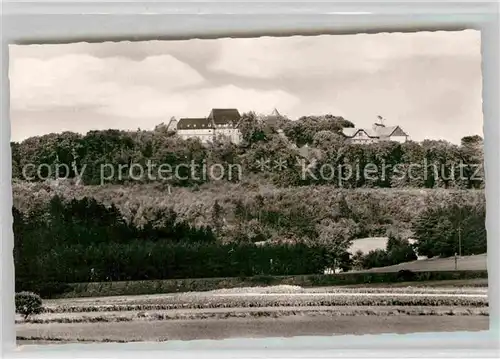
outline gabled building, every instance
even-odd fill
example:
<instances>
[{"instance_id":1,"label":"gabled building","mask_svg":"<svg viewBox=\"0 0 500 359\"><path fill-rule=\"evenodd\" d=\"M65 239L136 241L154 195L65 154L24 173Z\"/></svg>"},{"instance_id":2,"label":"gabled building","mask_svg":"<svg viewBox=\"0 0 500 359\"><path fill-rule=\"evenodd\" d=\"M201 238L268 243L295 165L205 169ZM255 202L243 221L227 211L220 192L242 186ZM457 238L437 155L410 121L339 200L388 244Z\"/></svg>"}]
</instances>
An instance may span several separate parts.
<instances>
[{"instance_id":1,"label":"gabled building","mask_svg":"<svg viewBox=\"0 0 500 359\"><path fill-rule=\"evenodd\" d=\"M176 131L177 129L177 125L178 123L177 119L173 116L168 123L166 129L168 131Z\"/></svg>"},{"instance_id":2,"label":"gabled building","mask_svg":"<svg viewBox=\"0 0 500 359\"><path fill-rule=\"evenodd\" d=\"M203 142L212 141L214 136L214 129L206 118L181 118L177 124L177 133L180 137L184 139L195 138L199 138Z\"/></svg>"},{"instance_id":3,"label":"gabled building","mask_svg":"<svg viewBox=\"0 0 500 359\"><path fill-rule=\"evenodd\" d=\"M219 137L223 137L228 138L231 142L238 143L240 142L240 132L238 127L241 117L237 109L212 109L208 117L204 118L181 118L177 124L177 132L180 137L184 139L193 138L199 138L201 142L206 142L213 141Z\"/></svg>"},{"instance_id":4,"label":"gabled building","mask_svg":"<svg viewBox=\"0 0 500 359\"><path fill-rule=\"evenodd\" d=\"M395 141L401 143L408 141L409 137L407 133L402 130L399 126L386 126L381 123L374 123L371 129L359 128L344 128L342 133L350 143L373 143L383 141Z\"/></svg>"},{"instance_id":5,"label":"gabled building","mask_svg":"<svg viewBox=\"0 0 500 359\"><path fill-rule=\"evenodd\" d=\"M224 137L228 138L231 142L235 143L239 143L241 139L241 134L238 128L239 123L241 119L241 115L237 109L212 109L208 117L208 121L212 124L215 132L214 134L215 138L220 137Z\"/></svg>"},{"instance_id":6,"label":"gabled building","mask_svg":"<svg viewBox=\"0 0 500 359\"><path fill-rule=\"evenodd\" d=\"M275 108L270 115L264 116L263 120L265 127L264 127L266 132L270 132L274 130L279 134L284 137L283 125L283 121L287 118L283 116L278 112L279 111Z\"/></svg>"},{"instance_id":7,"label":"gabled building","mask_svg":"<svg viewBox=\"0 0 500 359\"><path fill-rule=\"evenodd\" d=\"M283 118L283 116L279 113L277 109L275 108L270 115L269 115L265 117L265 121L266 125L275 127L279 127L280 126L280 122Z\"/></svg>"}]
</instances>

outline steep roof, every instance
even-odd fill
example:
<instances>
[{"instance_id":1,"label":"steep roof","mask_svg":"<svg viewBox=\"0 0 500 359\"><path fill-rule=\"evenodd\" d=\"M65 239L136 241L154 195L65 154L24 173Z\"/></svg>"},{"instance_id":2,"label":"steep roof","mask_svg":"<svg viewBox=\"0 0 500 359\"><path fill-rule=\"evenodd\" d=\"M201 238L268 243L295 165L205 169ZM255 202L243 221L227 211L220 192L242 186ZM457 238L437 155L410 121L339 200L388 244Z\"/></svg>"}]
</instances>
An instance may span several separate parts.
<instances>
[{"instance_id":1,"label":"steep roof","mask_svg":"<svg viewBox=\"0 0 500 359\"><path fill-rule=\"evenodd\" d=\"M402 136L406 136L407 134L398 126L391 126L385 127L377 126L375 133L379 136L382 137L387 137L391 136L397 132L398 132L397 135Z\"/></svg>"},{"instance_id":2,"label":"steep roof","mask_svg":"<svg viewBox=\"0 0 500 359\"><path fill-rule=\"evenodd\" d=\"M182 118L178 121L177 125L177 129L205 129L212 128L211 122L206 118Z\"/></svg>"},{"instance_id":3,"label":"steep roof","mask_svg":"<svg viewBox=\"0 0 500 359\"><path fill-rule=\"evenodd\" d=\"M281 115L275 107L273 111L271 114L271 116L274 116L281 117Z\"/></svg>"},{"instance_id":4,"label":"steep roof","mask_svg":"<svg viewBox=\"0 0 500 359\"><path fill-rule=\"evenodd\" d=\"M238 124L241 118L240 114L237 109L231 108L229 109L212 109L208 117L208 118L214 125L230 124L234 126Z\"/></svg>"},{"instance_id":5,"label":"steep roof","mask_svg":"<svg viewBox=\"0 0 500 359\"><path fill-rule=\"evenodd\" d=\"M361 129L355 128L343 128L342 131L343 134L348 137L352 137Z\"/></svg>"},{"instance_id":6,"label":"steep roof","mask_svg":"<svg viewBox=\"0 0 500 359\"><path fill-rule=\"evenodd\" d=\"M271 114L267 116L264 117L264 121L266 125L276 127L278 127L279 123L280 120L283 119L283 116L279 113L277 109L275 108Z\"/></svg>"},{"instance_id":7,"label":"steep roof","mask_svg":"<svg viewBox=\"0 0 500 359\"><path fill-rule=\"evenodd\" d=\"M353 137L360 131L364 131L369 137L376 138L385 137L389 137L395 134L399 136L408 136L399 126L384 126L378 125L371 129L353 128L343 128L342 133L347 137Z\"/></svg>"},{"instance_id":8,"label":"steep roof","mask_svg":"<svg viewBox=\"0 0 500 359\"><path fill-rule=\"evenodd\" d=\"M167 125L167 130L169 130L171 131L176 129L177 127L177 123L178 123L177 119L173 116L172 116Z\"/></svg>"},{"instance_id":9,"label":"steep roof","mask_svg":"<svg viewBox=\"0 0 500 359\"><path fill-rule=\"evenodd\" d=\"M371 132L381 137L385 137L390 136L390 135L394 130L396 126L391 126L387 127L383 126L374 126L374 127Z\"/></svg>"},{"instance_id":10,"label":"steep roof","mask_svg":"<svg viewBox=\"0 0 500 359\"><path fill-rule=\"evenodd\" d=\"M362 131L366 133L368 137L376 138L379 137L378 135L371 130L367 130L360 128L344 128L343 127L342 132L346 137L350 137L351 138L355 136L358 132Z\"/></svg>"}]
</instances>

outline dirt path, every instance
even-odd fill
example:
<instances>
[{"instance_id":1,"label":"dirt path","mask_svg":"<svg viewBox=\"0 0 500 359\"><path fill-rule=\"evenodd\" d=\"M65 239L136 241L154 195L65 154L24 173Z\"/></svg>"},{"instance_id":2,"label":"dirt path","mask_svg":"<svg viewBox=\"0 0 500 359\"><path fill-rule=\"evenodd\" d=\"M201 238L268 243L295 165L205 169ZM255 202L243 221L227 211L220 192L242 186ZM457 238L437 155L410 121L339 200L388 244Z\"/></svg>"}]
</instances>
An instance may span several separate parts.
<instances>
[{"instance_id":1,"label":"dirt path","mask_svg":"<svg viewBox=\"0 0 500 359\"><path fill-rule=\"evenodd\" d=\"M33 338L51 338L62 340L101 341L105 340L116 341L155 341L178 340L213 339L235 338L286 337L304 335L331 335L352 334L356 335L369 334L396 333L401 334L417 332L475 331L488 330L489 326L489 318L480 316L454 316L446 317L424 316L393 316L389 317L373 316L345 317L321 317L293 316L295 317L245 319L241 318L232 318L221 320L201 320L141 321L117 323L45 324L26 324L17 326L17 335L26 339Z\"/></svg>"}]
</instances>

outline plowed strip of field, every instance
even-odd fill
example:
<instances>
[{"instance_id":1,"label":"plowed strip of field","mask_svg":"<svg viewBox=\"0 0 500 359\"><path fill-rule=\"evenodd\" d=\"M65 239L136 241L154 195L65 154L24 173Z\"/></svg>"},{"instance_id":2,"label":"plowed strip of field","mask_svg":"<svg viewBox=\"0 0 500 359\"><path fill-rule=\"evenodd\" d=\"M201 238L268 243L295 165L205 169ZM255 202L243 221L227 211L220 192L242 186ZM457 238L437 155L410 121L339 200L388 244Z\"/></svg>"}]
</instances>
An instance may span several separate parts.
<instances>
[{"instance_id":1,"label":"plowed strip of field","mask_svg":"<svg viewBox=\"0 0 500 359\"><path fill-rule=\"evenodd\" d=\"M262 317L278 317L300 315L316 316L320 315L333 317L344 316L357 316L376 315L381 316L404 315L433 315L437 316L462 315L483 315L488 316L489 312L487 308L463 307L406 307L402 306L370 307L364 306L342 307L319 306L315 307L280 307L243 308L184 309L163 310L148 312L128 311L60 313L46 313L40 314L33 318L29 319L29 323L45 324L54 323L114 322L140 320L173 320L184 319L188 320L199 319L255 318ZM16 324L22 324L26 322L18 315L16 319Z\"/></svg>"},{"instance_id":2,"label":"plowed strip of field","mask_svg":"<svg viewBox=\"0 0 500 359\"><path fill-rule=\"evenodd\" d=\"M488 297L486 293L441 293L433 291L428 293L382 293L331 292L281 293L255 293L251 292L237 293L189 293L170 295L152 298L145 298L141 296L125 298L118 301L104 301L100 300L74 301L67 300L53 301L45 307L45 311L50 313L67 312L96 312L119 311L151 311L181 309L224 308L277 307L345 306L411 306L415 307L422 306L461 306L488 307Z\"/></svg>"},{"instance_id":3,"label":"plowed strip of field","mask_svg":"<svg viewBox=\"0 0 500 359\"><path fill-rule=\"evenodd\" d=\"M425 297L448 298L458 297L469 298L487 298L487 294L479 293L466 293L462 294L452 293L441 293L437 292L431 293L376 293L374 292L370 293L356 292L352 293L348 292L328 292L316 293L312 292L310 293L218 293L212 294L212 296L219 297L299 297L303 298L312 297L332 297L336 296L341 297L388 297L386 296L395 297L393 296L402 297Z\"/></svg>"}]
</instances>

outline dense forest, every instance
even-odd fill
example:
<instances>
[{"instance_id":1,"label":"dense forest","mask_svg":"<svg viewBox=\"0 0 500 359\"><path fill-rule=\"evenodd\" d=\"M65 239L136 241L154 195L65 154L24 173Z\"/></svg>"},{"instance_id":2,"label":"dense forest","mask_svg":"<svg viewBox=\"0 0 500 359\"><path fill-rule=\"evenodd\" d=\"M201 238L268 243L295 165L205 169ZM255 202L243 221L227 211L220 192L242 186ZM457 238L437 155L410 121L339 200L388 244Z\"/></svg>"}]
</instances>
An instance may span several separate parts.
<instances>
[{"instance_id":1,"label":"dense forest","mask_svg":"<svg viewBox=\"0 0 500 359\"><path fill-rule=\"evenodd\" d=\"M66 132L30 138L20 143L12 143L16 284L26 290L34 283L60 283L92 281L322 273L325 268L335 265L345 270L394 264L416 258L415 252L429 256L450 256L459 251L464 255L486 252L486 245L482 139L478 136L464 137L460 146L441 141L408 142L401 144L392 142L357 145L347 143L340 133L343 127L354 127L348 120L334 116L304 117L292 122L285 118L278 124L284 135L253 113L243 114L241 128L243 140L238 146L222 139L206 145L196 140L182 140L161 125L150 131L92 131L84 135ZM128 170L133 163L148 166L151 162L178 165L183 163L241 165L244 176L216 180L190 176L189 168L180 176L160 181L136 176ZM387 248L361 256L348 254L353 239L385 235L390 238ZM279 171L262 171L257 164L261 159L286 160L287 166ZM102 165L122 166L122 171L102 181ZM382 176L367 175L363 170L369 165L388 166ZM342 169L327 179L320 173L324 163ZM356 176L346 176L345 171L349 166L360 169ZM305 178L299 160L306 161L309 177ZM56 178L56 168L70 169L68 173L59 173L61 178ZM412 170L412 176L400 176L398 171ZM409 238L417 240L414 246L409 244Z\"/></svg>"},{"instance_id":2,"label":"dense forest","mask_svg":"<svg viewBox=\"0 0 500 359\"><path fill-rule=\"evenodd\" d=\"M193 176L189 166L208 167L216 163L224 168L236 165L242 167L242 175L224 179L232 182L255 183L262 181L284 187L327 184L346 188L369 187L395 188L408 187L431 188L483 188L483 142L480 136L464 137L460 146L443 141L427 140L419 143L411 141L401 144L394 142L383 142L368 144L352 144L346 141L341 133L343 127L354 125L340 117L327 116L315 117L303 117L295 121L283 120L279 127L267 125L265 120L252 113L242 115L241 125L242 143L237 146L221 138L206 147L196 139L183 140L167 130L165 125L160 125L151 131L121 131L115 130L91 131L84 135L67 132L30 138L20 143L12 143L13 179L40 181L59 177L74 178L86 185L141 183L159 181L175 186L196 186L214 179L210 176ZM270 169L264 172L258 164L264 158L272 164L278 161L284 166L278 171ZM160 175L161 165L180 169L172 178ZM333 168L335 173L326 173ZM280 128L284 135L277 133ZM305 165L308 170L304 176ZM356 172L349 175L348 171Z\"/></svg>"}]
</instances>

